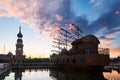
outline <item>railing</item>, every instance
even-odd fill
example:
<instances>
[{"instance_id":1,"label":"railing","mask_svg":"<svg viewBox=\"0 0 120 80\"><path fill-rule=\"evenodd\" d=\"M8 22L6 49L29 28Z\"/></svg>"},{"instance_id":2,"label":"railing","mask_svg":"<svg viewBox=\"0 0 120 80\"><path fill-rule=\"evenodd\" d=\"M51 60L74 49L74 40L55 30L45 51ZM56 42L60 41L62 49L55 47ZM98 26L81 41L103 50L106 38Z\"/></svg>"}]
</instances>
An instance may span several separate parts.
<instances>
[{"instance_id":1,"label":"railing","mask_svg":"<svg viewBox=\"0 0 120 80\"><path fill-rule=\"evenodd\" d=\"M98 52L99 54L103 54L108 55L110 51L109 48L98 48Z\"/></svg>"}]
</instances>

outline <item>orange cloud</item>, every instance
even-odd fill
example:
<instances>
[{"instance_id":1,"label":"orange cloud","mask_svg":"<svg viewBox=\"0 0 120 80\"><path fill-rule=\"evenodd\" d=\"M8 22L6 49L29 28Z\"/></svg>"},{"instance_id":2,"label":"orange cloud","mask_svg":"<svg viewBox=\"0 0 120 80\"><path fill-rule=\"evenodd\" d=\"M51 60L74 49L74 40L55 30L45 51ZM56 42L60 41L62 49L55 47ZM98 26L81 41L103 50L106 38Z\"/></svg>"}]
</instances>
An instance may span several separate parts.
<instances>
[{"instance_id":1,"label":"orange cloud","mask_svg":"<svg viewBox=\"0 0 120 80\"><path fill-rule=\"evenodd\" d=\"M120 78L119 74L115 71L112 71L112 73L105 72L103 73L105 78L109 80L113 79L114 80L119 80Z\"/></svg>"},{"instance_id":2,"label":"orange cloud","mask_svg":"<svg viewBox=\"0 0 120 80\"><path fill-rule=\"evenodd\" d=\"M28 23L30 19L28 19L30 18L26 16L21 18L21 22Z\"/></svg>"},{"instance_id":3,"label":"orange cloud","mask_svg":"<svg viewBox=\"0 0 120 80\"><path fill-rule=\"evenodd\" d=\"M0 16L5 16L5 13L1 12L0 11Z\"/></svg>"},{"instance_id":4,"label":"orange cloud","mask_svg":"<svg viewBox=\"0 0 120 80\"><path fill-rule=\"evenodd\" d=\"M42 32L44 33L49 32L50 35L54 35L54 36L58 34L57 30L58 32L59 30L59 26L57 22L54 22L53 17L55 16L57 20L58 21L59 21L63 20L63 16L59 14L56 14L56 11L62 6L59 4L62 4L63 0L57 1L59 0L53 0L51 1L47 0L48 3L45 2L47 1L43 0L16 0L18 1L14 0L0 0L0 17L4 17L3 16L7 17L11 17L18 18L21 22L26 23L27 23L31 26L29 27L32 27L35 32L38 32L38 30L41 34ZM47 4L47 5L46 7L45 4ZM48 5L49 7L49 8L47 7ZM49 37L48 34L47 36ZM54 4L56 5L53 5Z\"/></svg>"},{"instance_id":5,"label":"orange cloud","mask_svg":"<svg viewBox=\"0 0 120 80\"><path fill-rule=\"evenodd\" d=\"M110 51L110 56L112 57L116 57L120 56L120 48L111 48Z\"/></svg>"}]
</instances>

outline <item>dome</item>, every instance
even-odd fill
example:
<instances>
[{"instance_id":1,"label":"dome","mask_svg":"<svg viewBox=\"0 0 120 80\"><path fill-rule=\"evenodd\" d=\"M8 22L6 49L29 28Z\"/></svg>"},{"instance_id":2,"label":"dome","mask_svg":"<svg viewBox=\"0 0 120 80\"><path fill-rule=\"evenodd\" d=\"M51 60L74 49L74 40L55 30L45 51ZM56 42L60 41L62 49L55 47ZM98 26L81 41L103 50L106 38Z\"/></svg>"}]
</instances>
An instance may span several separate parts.
<instances>
[{"instance_id":1,"label":"dome","mask_svg":"<svg viewBox=\"0 0 120 80\"><path fill-rule=\"evenodd\" d=\"M23 37L23 36L21 32L20 32L16 35L21 38Z\"/></svg>"},{"instance_id":2,"label":"dome","mask_svg":"<svg viewBox=\"0 0 120 80\"><path fill-rule=\"evenodd\" d=\"M9 50L8 55L11 55L9 56L13 55L12 52L11 53Z\"/></svg>"},{"instance_id":3,"label":"dome","mask_svg":"<svg viewBox=\"0 0 120 80\"><path fill-rule=\"evenodd\" d=\"M77 44L81 42L90 42L99 44L100 42L97 37L96 37L93 35L88 35L80 39L78 39L72 42L72 45Z\"/></svg>"},{"instance_id":4,"label":"dome","mask_svg":"<svg viewBox=\"0 0 120 80\"><path fill-rule=\"evenodd\" d=\"M22 39L18 39L17 42L18 43L22 43L23 42Z\"/></svg>"},{"instance_id":5,"label":"dome","mask_svg":"<svg viewBox=\"0 0 120 80\"><path fill-rule=\"evenodd\" d=\"M23 36L21 32L21 27L19 27L19 33L16 35L20 38L24 37Z\"/></svg>"}]
</instances>

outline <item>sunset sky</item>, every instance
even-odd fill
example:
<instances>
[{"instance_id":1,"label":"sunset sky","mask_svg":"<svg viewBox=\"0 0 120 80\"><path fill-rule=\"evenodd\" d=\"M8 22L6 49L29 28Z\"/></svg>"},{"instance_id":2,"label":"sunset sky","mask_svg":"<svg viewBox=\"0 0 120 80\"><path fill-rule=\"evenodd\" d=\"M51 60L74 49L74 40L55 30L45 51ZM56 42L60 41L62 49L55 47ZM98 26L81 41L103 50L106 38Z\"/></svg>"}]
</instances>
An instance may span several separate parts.
<instances>
[{"instance_id":1,"label":"sunset sky","mask_svg":"<svg viewBox=\"0 0 120 80\"><path fill-rule=\"evenodd\" d=\"M24 54L28 56L37 57L49 57L50 54L52 54L51 50L53 49L52 46L52 38L56 37L58 34L59 27L63 27L71 23L73 23L80 26L80 27L83 32L82 36L83 35L93 34L94 35L98 37L101 43L99 46L105 48L110 48L110 56L113 57L117 57L120 53L120 0L0 0L0 53L4 53L4 45L5 47L5 53L6 53L10 50L14 55L16 47L15 46L17 38L17 34L19 30L19 26L23 27L22 28L23 37L24 49Z\"/></svg>"}]
</instances>

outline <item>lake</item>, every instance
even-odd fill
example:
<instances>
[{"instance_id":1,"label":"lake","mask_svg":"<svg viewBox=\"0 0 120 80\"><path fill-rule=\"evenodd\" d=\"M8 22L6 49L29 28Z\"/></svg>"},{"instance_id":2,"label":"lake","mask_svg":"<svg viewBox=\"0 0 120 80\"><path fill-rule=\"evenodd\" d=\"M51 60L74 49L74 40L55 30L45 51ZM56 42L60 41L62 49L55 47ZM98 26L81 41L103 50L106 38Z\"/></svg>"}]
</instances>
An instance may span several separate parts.
<instances>
[{"instance_id":1,"label":"lake","mask_svg":"<svg viewBox=\"0 0 120 80\"><path fill-rule=\"evenodd\" d=\"M93 73L88 72L90 73L83 72L73 71L68 70L70 71L66 70L68 71L64 70L55 70L51 69L53 70L49 69L21 69L17 70L12 70L8 71L6 75L1 78L0 80L120 80L120 73L119 73L116 71L107 72L99 73L97 73L99 72Z\"/></svg>"}]
</instances>

